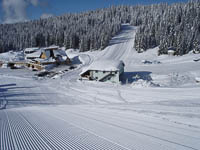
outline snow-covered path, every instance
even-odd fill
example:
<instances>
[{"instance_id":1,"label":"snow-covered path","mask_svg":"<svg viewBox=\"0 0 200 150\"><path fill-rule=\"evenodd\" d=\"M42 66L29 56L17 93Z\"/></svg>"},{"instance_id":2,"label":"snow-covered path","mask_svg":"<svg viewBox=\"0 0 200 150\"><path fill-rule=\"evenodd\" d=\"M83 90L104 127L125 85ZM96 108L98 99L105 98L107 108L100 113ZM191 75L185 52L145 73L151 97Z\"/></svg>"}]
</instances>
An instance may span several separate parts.
<instances>
[{"instance_id":1,"label":"snow-covered path","mask_svg":"<svg viewBox=\"0 0 200 150\"><path fill-rule=\"evenodd\" d=\"M124 24L122 32L112 39L109 46L104 51L90 52L79 54L75 52L72 54L78 58L84 63L74 70L68 71L59 78L40 80L34 77L35 73L28 70L18 70L0 69L0 101L7 101L7 109L0 110L0 149L5 150L15 149L20 150L24 149L28 150L37 149L127 149L140 150L200 150L200 84L195 82L195 78L200 76L200 63L192 60L200 55L189 54L181 57L157 56L157 48L153 49L139 55L133 48L136 28ZM104 60L106 59L122 60L126 63L124 80L129 84L116 85L104 83L82 82L77 80L81 71L95 60ZM147 60L148 64L143 63L143 60Z\"/></svg>"},{"instance_id":2,"label":"snow-covered path","mask_svg":"<svg viewBox=\"0 0 200 150\"><path fill-rule=\"evenodd\" d=\"M123 25L122 28L122 32L121 32L115 37L110 41L110 45L98 54L98 58L96 59L104 59L119 60L123 60L127 65L127 60L128 60L132 59L134 54L136 53L134 49L133 50L134 45L134 41L136 32L135 32L137 28L129 25Z\"/></svg>"},{"instance_id":3,"label":"snow-covered path","mask_svg":"<svg viewBox=\"0 0 200 150\"><path fill-rule=\"evenodd\" d=\"M198 150L200 137L199 138L200 128L191 127L179 124L168 122L167 120L157 119L150 117L137 114L138 113L123 112L116 109L109 109L103 106L97 106L65 106L41 107L28 107L20 109L12 109L0 112L1 120L0 119L1 129L1 141L0 145L2 150L7 149L38 149L36 148L45 149L119 149L132 149L141 150L146 149L153 150L157 149L168 150L178 149L185 150Z\"/></svg>"},{"instance_id":4,"label":"snow-covered path","mask_svg":"<svg viewBox=\"0 0 200 150\"><path fill-rule=\"evenodd\" d=\"M55 116L51 114L47 114L40 111L36 112L28 111L13 111L7 110L9 111L1 111L0 113L2 118L0 123L1 125L1 150L8 149L15 149L20 150L27 149L25 150L40 149L114 149L112 150L118 149L125 150L126 148L118 144L97 135L79 126L73 125L70 121L64 120L58 116Z\"/></svg>"}]
</instances>

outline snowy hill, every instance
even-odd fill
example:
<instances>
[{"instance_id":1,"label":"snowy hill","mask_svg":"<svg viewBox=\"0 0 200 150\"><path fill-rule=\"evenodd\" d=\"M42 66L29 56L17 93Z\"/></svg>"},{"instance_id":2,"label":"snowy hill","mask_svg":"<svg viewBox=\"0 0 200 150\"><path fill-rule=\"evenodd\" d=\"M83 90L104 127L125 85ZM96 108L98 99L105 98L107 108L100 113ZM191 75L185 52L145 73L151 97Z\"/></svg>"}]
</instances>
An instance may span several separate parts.
<instances>
[{"instance_id":1,"label":"snowy hill","mask_svg":"<svg viewBox=\"0 0 200 150\"><path fill-rule=\"evenodd\" d=\"M92 51L104 48L108 46L109 40L121 30L121 24L126 22L134 26L138 26L139 29L134 40L136 51L144 51L156 46L160 46L159 54L167 54L169 49L173 49L176 54L181 55L187 54L190 50L200 53L200 32L199 27L200 23L199 14L200 3L198 0L194 0L183 3L176 3L170 4L164 3L156 3L152 5L122 5L79 13L70 13L60 16L49 17L45 19L36 20L13 24L4 24L0 25L0 53L5 52L12 48L14 50L23 49L27 47L47 47L53 44L65 46L68 48L77 48L82 51ZM119 42L127 39L118 39Z\"/></svg>"},{"instance_id":2,"label":"snowy hill","mask_svg":"<svg viewBox=\"0 0 200 150\"><path fill-rule=\"evenodd\" d=\"M199 139L200 135L200 84L196 81L200 76L200 61L194 61L194 59L200 58L199 54L189 54L182 56L171 56L165 55L157 56L158 49L156 48L140 54L135 51L133 43L135 36L136 28L126 24L121 32L110 41L110 45L102 51L79 53L73 50L67 51L68 55L79 66L73 70L64 73L56 79L46 78L41 80L33 75L36 73L24 69L20 70L0 69L0 100L8 101L7 109L0 110L0 145L2 150L7 149L33 149L33 147L40 149L123 149L150 150L196 150L200 149ZM79 81L79 75L82 70L96 60L123 60L125 63L125 74L122 85L118 84L113 84Z\"/></svg>"}]
</instances>

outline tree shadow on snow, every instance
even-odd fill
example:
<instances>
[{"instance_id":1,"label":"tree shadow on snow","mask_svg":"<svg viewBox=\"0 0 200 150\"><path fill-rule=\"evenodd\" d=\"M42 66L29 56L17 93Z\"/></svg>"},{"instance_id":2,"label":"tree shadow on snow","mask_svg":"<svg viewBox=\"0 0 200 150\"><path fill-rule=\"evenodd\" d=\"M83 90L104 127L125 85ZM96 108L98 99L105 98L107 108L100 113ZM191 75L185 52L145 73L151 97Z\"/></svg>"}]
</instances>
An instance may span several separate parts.
<instances>
[{"instance_id":1,"label":"tree shadow on snow","mask_svg":"<svg viewBox=\"0 0 200 150\"><path fill-rule=\"evenodd\" d=\"M5 85L0 85L0 89L2 87L4 87L16 86L16 84L3 84Z\"/></svg>"},{"instance_id":2,"label":"tree shadow on snow","mask_svg":"<svg viewBox=\"0 0 200 150\"><path fill-rule=\"evenodd\" d=\"M137 72L124 72L124 73L121 78L122 84L130 84L137 81L141 79L142 80L147 81L149 81L147 82L152 81L151 74L153 72L144 71L141 71Z\"/></svg>"},{"instance_id":3,"label":"tree shadow on snow","mask_svg":"<svg viewBox=\"0 0 200 150\"><path fill-rule=\"evenodd\" d=\"M8 84L6 85L0 85L0 110L3 109L13 107L27 106L32 105L49 105L54 104L56 103L52 101L47 98L41 99L41 97L50 96L56 94L54 93L40 93L24 92L24 89L27 89L31 91L31 89L36 88L38 87L17 87L17 85L15 84Z\"/></svg>"}]
</instances>

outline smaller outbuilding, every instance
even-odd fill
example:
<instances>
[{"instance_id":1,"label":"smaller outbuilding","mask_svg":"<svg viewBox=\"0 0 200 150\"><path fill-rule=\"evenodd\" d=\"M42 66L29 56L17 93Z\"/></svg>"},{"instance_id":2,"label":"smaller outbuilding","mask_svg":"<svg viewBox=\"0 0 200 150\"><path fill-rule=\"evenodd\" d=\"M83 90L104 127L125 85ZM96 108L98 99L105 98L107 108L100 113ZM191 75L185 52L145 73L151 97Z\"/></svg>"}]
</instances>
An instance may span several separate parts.
<instances>
[{"instance_id":1,"label":"smaller outbuilding","mask_svg":"<svg viewBox=\"0 0 200 150\"><path fill-rule=\"evenodd\" d=\"M123 61L117 61L103 60L99 60L101 61L96 61L94 62L88 67L83 70L80 75L81 76L81 80L90 80L102 82L120 83L122 76L124 72L124 69L125 65Z\"/></svg>"},{"instance_id":2,"label":"smaller outbuilding","mask_svg":"<svg viewBox=\"0 0 200 150\"><path fill-rule=\"evenodd\" d=\"M195 79L197 83L200 83L200 77L196 77Z\"/></svg>"},{"instance_id":3,"label":"smaller outbuilding","mask_svg":"<svg viewBox=\"0 0 200 150\"><path fill-rule=\"evenodd\" d=\"M168 48L168 55L170 56L174 56L176 51L176 49L172 47Z\"/></svg>"}]
</instances>

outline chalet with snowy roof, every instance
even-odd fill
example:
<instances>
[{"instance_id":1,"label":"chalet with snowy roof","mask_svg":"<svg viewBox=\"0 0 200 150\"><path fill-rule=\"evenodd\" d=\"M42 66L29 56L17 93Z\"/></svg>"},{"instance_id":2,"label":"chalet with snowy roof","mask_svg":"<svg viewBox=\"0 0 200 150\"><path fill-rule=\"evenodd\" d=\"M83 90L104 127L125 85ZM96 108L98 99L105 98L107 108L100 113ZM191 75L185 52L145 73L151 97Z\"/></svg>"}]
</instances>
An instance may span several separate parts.
<instances>
[{"instance_id":1,"label":"chalet with snowy roof","mask_svg":"<svg viewBox=\"0 0 200 150\"><path fill-rule=\"evenodd\" d=\"M57 46L49 46L51 47L41 48L36 47L34 48L27 48L24 50L25 58L26 59L35 59L39 58L43 59L47 59L51 57L54 58L58 56L56 55L66 55L66 53Z\"/></svg>"},{"instance_id":2,"label":"chalet with snowy roof","mask_svg":"<svg viewBox=\"0 0 200 150\"><path fill-rule=\"evenodd\" d=\"M28 48L24 50L25 57L26 63L28 67L37 70L42 70L45 66L53 64L58 65L62 65L60 64L66 65L70 65L71 63L71 61L64 50L61 49L57 46L49 46L51 47L41 48Z\"/></svg>"},{"instance_id":3,"label":"chalet with snowy roof","mask_svg":"<svg viewBox=\"0 0 200 150\"><path fill-rule=\"evenodd\" d=\"M80 75L81 76L81 80L92 80L102 82L120 83L121 78L124 72L124 65L123 61L114 61L106 60L102 60L100 61L96 61L94 62L88 67L83 70Z\"/></svg>"},{"instance_id":4,"label":"chalet with snowy roof","mask_svg":"<svg viewBox=\"0 0 200 150\"><path fill-rule=\"evenodd\" d=\"M30 60L41 63L60 62L70 63L70 60L66 54L67 53L63 50L58 48L60 47L57 46L52 46L50 47L37 49L35 48L31 48L25 49L25 58L26 60Z\"/></svg>"}]
</instances>

